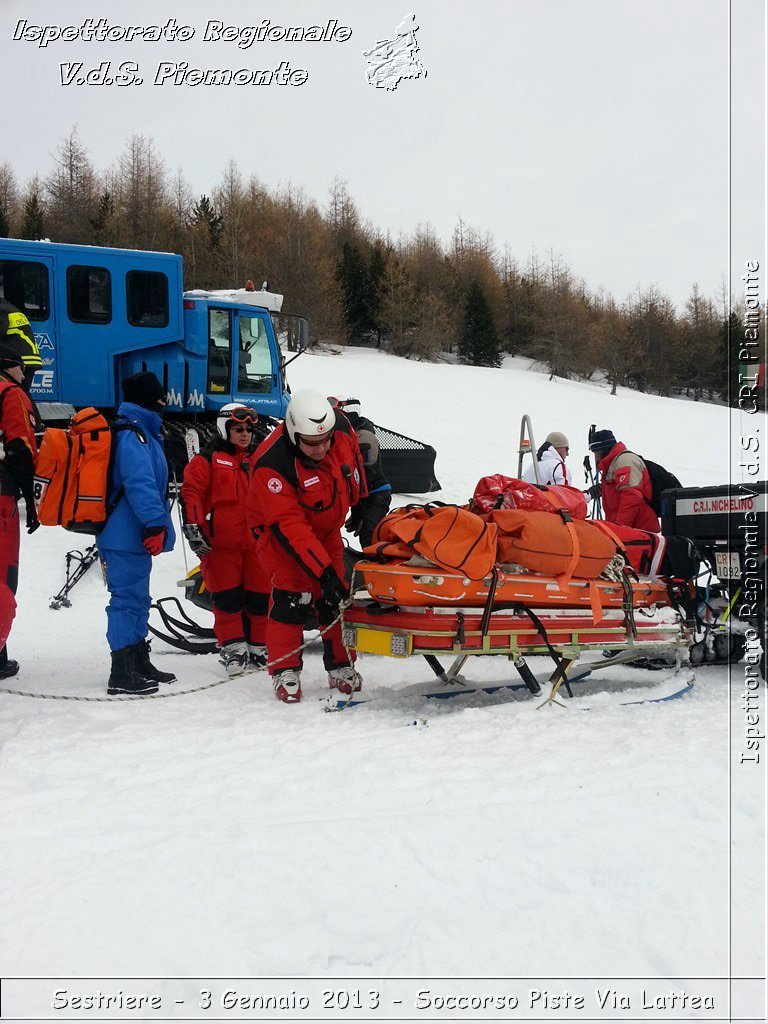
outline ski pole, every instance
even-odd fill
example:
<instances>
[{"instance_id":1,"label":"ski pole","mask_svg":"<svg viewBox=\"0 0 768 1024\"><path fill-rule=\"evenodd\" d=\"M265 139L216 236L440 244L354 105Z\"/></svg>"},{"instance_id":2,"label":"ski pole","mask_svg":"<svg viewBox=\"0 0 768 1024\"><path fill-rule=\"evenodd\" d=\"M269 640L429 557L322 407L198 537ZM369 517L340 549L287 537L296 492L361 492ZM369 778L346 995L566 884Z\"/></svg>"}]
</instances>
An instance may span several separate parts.
<instances>
[{"instance_id":1,"label":"ski pole","mask_svg":"<svg viewBox=\"0 0 768 1024\"><path fill-rule=\"evenodd\" d=\"M590 480L592 487L597 486L597 481L592 471L592 466L589 456L584 456L583 464L585 471L585 481ZM592 519L603 519L600 495L592 494Z\"/></svg>"},{"instance_id":2,"label":"ski pole","mask_svg":"<svg viewBox=\"0 0 768 1024\"><path fill-rule=\"evenodd\" d=\"M173 479L177 497L177 508L178 514L181 544L185 567L185 580L189 574L186 546L187 539L184 530L184 525L181 504L182 506L181 494L175 469L174 467Z\"/></svg>"}]
</instances>

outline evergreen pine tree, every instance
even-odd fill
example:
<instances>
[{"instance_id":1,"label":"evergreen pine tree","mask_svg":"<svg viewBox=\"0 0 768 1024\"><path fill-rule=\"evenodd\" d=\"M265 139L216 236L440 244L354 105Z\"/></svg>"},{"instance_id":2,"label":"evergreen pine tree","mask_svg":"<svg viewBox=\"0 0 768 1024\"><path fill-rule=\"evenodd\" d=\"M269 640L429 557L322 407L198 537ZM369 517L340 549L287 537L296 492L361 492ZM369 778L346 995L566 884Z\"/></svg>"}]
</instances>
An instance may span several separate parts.
<instances>
[{"instance_id":1,"label":"evergreen pine tree","mask_svg":"<svg viewBox=\"0 0 768 1024\"><path fill-rule=\"evenodd\" d=\"M342 293L343 313L349 341L361 340L371 329L369 295L370 291L368 273L365 261L358 247L345 241L342 250L342 255L336 274Z\"/></svg>"},{"instance_id":2,"label":"evergreen pine tree","mask_svg":"<svg viewBox=\"0 0 768 1024\"><path fill-rule=\"evenodd\" d=\"M744 324L736 311L731 311L727 319L720 323L717 366L719 371L719 377L716 387L717 392L732 408L738 408L741 364L738 358L738 354L740 350L739 342L744 336ZM751 367L749 372L753 374L758 370L756 362Z\"/></svg>"},{"instance_id":3,"label":"evergreen pine tree","mask_svg":"<svg viewBox=\"0 0 768 1024\"><path fill-rule=\"evenodd\" d=\"M43 211L40 202L38 188L33 188L28 197L24 206L22 227L20 233L21 238L32 240L37 240L44 237L44 226Z\"/></svg>"},{"instance_id":4,"label":"evergreen pine tree","mask_svg":"<svg viewBox=\"0 0 768 1024\"><path fill-rule=\"evenodd\" d=\"M500 363L499 342L489 302L476 278L471 283L466 300L462 330L458 345L458 354L462 363L474 365L499 367Z\"/></svg>"},{"instance_id":5,"label":"evergreen pine tree","mask_svg":"<svg viewBox=\"0 0 768 1024\"><path fill-rule=\"evenodd\" d=\"M218 246L221 234L223 221L221 216L217 214L211 201L207 195L203 194L195 205L192 212L193 223L201 225L205 225L208 231L210 248L215 250Z\"/></svg>"},{"instance_id":6,"label":"evergreen pine tree","mask_svg":"<svg viewBox=\"0 0 768 1024\"><path fill-rule=\"evenodd\" d=\"M109 245L113 243L114 219L114 206L110 192L106 190L99 199L96 215L89 220L93 235L94 244L101 245Z\"/></svg>"}]
</instances>

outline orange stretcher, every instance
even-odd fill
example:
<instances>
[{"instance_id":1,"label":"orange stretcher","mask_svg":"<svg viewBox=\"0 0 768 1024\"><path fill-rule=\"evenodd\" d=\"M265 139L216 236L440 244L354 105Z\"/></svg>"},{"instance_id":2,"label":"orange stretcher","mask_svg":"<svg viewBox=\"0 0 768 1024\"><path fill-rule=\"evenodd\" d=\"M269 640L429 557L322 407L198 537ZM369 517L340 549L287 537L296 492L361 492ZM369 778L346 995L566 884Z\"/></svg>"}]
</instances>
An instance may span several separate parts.
<instances>
[{"instance_id":1,"label":"orange stretcher","mask_svg":"<svg viewBox=\"0 0 768 1024\"><path fill-rule=\"evenodd\" d=\"M559 581L554 577L525 572L508 571L502 566L497 566L496 574L479 581L473 581L457 573L444 570L436 566L417 566L401 561L383 563L362 561L355 564L356 586L367 591L369 597L383 604L396 604L402 607L440 607L459 606L473 608L485 608L491 588L494 584L493 607L519 603L538 608L590 608L598 621L600 609L622 608L627 593L622 583L600 579L588 580L571 578L568 582ZM635 609L670 604L666 586L661 580L643 579L631 585L632 604Z\"/></svg>"}]
</instances>

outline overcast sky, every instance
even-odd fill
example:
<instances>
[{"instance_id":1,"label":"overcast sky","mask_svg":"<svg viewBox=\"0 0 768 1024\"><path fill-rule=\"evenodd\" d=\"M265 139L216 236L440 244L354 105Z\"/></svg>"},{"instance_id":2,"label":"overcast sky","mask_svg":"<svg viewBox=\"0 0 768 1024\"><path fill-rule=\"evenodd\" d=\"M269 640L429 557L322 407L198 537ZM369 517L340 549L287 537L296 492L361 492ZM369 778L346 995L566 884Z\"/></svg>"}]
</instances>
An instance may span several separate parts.
<instances>
[{"instance_id":1,"label":"overcast sky","mask_svg":"<svg viewBox=\"0 0 768 1024\"><path fill-rule=\"evenodd\" d=\"M714 299L728 270L729 206L731 202L734 293L744 260L764 256L764 6L761 0L733 0L733 186L728 189L728 3L724 0L477 0L381 0L367 5L346 0L274 0L263 5L235 0L89 0L1 0L0 49L6 116L0 159L11 161L20 181L50 169L57 142L75 125L99 170L112 163L132 131L152 137L171 171L180 166L196 192L210 192L230 158L271 187L291 181L324 205L332 179L343 177L363 216L394 239L428 220L446 242L458 220L491 234L522 263L534 249L560 252L593 291L603 286L621 301L637 286L655 283L681 306L695 281ZM169 17L196 30L188 42L51 42L47 47L12 38L19 18L31 25L80 25L88 17L123 26L164 24ZM419 26L417 37L426 78L403 81L394 92L369 86L362 51L393 32L411 10ZM182 86L152 84L160 61L185 62L195 68L275 68L284 60L309 73L303 86ZM267 18L272 25L307 26L333 20L353 30L348 42L257 42L249 48L202 40L209 19L243 28ZM61 85L59 63L83 60L86 71L104 60L137 62L143 86Z\"/></svg>"}]
</instances>

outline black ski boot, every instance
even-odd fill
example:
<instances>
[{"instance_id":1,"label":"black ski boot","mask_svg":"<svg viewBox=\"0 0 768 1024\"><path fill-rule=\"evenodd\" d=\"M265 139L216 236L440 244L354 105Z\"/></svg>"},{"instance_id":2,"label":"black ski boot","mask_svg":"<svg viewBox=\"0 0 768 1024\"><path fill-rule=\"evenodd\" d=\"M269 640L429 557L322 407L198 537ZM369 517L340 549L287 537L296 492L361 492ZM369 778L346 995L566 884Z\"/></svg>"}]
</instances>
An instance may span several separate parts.
<instances>
[{"instance_id":1,"label":"black ski boot","mask_svg":"<svg viewBox=\"0 0 768 1024\"><path fill-rule=\"evenodd\" d=\"M111 652L112 666L108 684L108 695L124 694L133 695L146 695L156 693L158 689L158 685L156 681L144 677L136 668L134 647L125 647L116 651Z\"/></svg>"},{"instance_id":2,"label":"black ski boot","mask_svg":"<svg viewBox=\"0 0 768 1024\"><path fill-rule=\"evenodd\" d=\"M177 677L173 673L163 672L156 668L150 661L150 642L145 639L135 644L133 648L136 668L141 676L153 682L168 684L175 682Z\"/></svg>"},{"instance_id":3,"label":"black ski boot","mask_svg":"<svg viewBox=\"0 0 768 1024\"><path fill-rule=\"evenodd\" d=\"M17 661L8 658L7 647L5 644L0 652L0 679L10 678L18 674L19 669L19 665Z\"/></svg>"}]
</instances>

